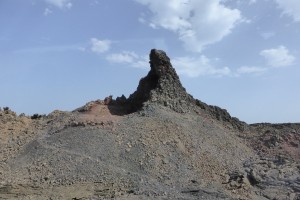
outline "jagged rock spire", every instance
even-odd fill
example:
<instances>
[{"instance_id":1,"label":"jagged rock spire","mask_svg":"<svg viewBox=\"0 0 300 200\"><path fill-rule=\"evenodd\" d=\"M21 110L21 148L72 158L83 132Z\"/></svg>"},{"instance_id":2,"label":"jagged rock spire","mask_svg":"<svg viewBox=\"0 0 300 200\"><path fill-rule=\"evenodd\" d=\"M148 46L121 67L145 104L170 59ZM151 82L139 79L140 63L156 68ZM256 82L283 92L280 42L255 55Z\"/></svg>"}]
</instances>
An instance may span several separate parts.
<instances>
[{"instance_id":1,"label":"jagged rock spire","mask_svg":"<svg viewBox=\"0 0 300 200\"><path fill-rule=\"evenodd\" d=\"M142 78L139 83L137 90L129 97L128 101L133 105L138 109L146 102L153 102L157 103L162 104L171 108L179 112L184 112L184 107L192 101L194 101L192 97L188 94L187 94L185 89L182 85L176 72L171 63L169 58L164 51L160 50L152 49L149 56L150 60L150 65L151 69L146 77Z\"/></svg>"}]
</instances>

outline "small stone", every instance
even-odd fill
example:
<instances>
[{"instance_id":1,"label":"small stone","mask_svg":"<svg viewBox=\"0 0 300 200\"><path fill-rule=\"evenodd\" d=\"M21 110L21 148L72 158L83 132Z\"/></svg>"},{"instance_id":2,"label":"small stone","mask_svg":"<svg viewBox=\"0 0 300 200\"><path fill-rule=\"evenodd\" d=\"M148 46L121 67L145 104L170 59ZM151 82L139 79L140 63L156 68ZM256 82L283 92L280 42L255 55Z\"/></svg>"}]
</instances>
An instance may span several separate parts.
<instances>
[{"instance_id":1,"label":"small stone","mask_svg":"<svg viewBox=\"0 0 300 200\"><path fill-rule=\"evenodd\" d=\"M163 164L168 164L170 162L166 159L163 159Z\"/></svg>"}]
</instances>

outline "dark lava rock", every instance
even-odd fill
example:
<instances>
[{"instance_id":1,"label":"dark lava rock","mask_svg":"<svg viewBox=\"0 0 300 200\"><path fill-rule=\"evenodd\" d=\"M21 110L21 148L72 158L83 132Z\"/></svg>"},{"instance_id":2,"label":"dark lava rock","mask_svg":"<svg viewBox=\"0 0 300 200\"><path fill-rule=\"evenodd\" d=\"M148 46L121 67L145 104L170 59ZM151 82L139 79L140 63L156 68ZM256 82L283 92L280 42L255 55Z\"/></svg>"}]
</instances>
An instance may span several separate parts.
<instances>
[{"instance_id":1,"label":"dark lava rock","mask_svg":"<svg viewBox=\"0 0 300 200\"><path fill-rule=\"evenodd\" d=\"M170 108L178 112L184 112L188 109L188 105L195 102L191 95L187 94L186 90L182 85L176 72L171 63L169 58L164 51L160 50L152 49L150 55L150 65L151 69L146 77L142 78L139 83L137 90L128 98L128 102L132 105L132 110L137 110L141 108L145 102L158 103Z\"/></svg>"}]
</instances>

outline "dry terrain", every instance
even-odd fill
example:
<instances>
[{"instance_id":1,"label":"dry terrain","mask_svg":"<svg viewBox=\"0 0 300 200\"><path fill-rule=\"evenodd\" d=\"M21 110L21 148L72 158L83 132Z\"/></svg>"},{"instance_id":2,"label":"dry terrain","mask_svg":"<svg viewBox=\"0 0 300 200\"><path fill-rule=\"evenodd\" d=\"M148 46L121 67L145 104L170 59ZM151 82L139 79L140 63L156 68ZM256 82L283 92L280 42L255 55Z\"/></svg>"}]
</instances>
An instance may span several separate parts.
<instances>
[{"instance_id":1,"label":"dry terrain","mask_svg":"<svg viewBox=\"0 0 300 200\"><path fill-rule=\"evenodd\" d=\"M247 124L233 117L224 109L206 104L188 94L182 86L180 81L166 54L159 50L152 50L150 54L150 65L151 69L146 77L142 78L136 91L127 98L123 96L115 99L108 97L104 100L93 101L71 112L54 111L48 115L18 116L7 108L0 110L0 199L74 199L195 199L212 200L223 199L300 200L300 124Z\"/></svg>"}]
</instances>

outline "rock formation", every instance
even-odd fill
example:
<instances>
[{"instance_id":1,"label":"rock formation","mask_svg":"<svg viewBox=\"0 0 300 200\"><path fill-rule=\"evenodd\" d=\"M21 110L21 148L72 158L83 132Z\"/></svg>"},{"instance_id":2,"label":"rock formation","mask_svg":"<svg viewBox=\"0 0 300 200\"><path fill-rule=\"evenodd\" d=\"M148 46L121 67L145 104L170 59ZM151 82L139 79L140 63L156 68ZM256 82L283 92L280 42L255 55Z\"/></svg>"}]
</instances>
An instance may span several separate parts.
<instances>
[{"instance_id":1,"label":"rock formation","mask_svg":"<svg viewBox=\"0 0 300 200\"><path fill-rule=\"evenodd\" d=\"M133 105L133 108L137 109L142 107L143 103L148 102L161 104L170 108L178 112L184 112L188 109L188 105L195 101L193 99L189 94L188 95L185 89L182 85L176 72L171 63L169 58L164 51L160 50L152 49L150 53L150 67L151 69L146 77L142 78L140 81L136 92L131 95L128 100L131 105Z\"/></svg>"},{"instance_id":2,"label":"rock formation","mask_svg":"<svg viewBox=\"0 0 300 200\"><path fill-rule=\"evenodd\" d=\"M137 90L132 94L130 96L127 101L128 105L131 107L130 111L135 111L139 109L146 103L154 103L163 105L170 108L176 112L183 113L190 112L191 110L195 110L195 106L199 107L207 113L220 121L227 123L230 123L230 125L241 130L245 129L245 123L240 121L236 118L230 116L230 115L227 111L216 106L210 106L204 103L197 99L194 99L191 95L187 93L185 88L183 87L177 74L170 61L170 59L164 51L155 49L152 49L149 56L150 70L147 76L141 79L138 86Z\"/></svg>"}]
</instances>

